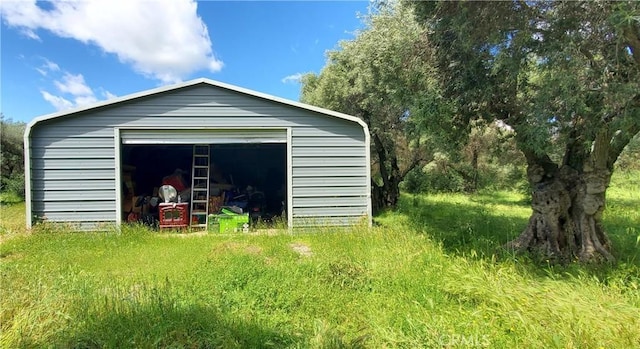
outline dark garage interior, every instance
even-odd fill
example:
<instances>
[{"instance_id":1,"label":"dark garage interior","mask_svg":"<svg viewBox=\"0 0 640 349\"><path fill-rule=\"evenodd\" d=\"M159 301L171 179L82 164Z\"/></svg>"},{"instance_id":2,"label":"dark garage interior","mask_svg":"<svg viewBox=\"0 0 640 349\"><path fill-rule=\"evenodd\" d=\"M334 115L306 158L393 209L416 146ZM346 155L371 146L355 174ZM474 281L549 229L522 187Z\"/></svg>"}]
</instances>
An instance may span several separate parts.
<instances>
[{"instance_id":1,"label":"dark garage interior","mask_svg":"<svg viewBox=\"0 0 640 349\"><path fill-rule=\"evenodd\" d=\"M237 212L250 213L252 223L263 222L267 224L271 222L277 217L283 216L286 207L287 169L287 148L285 143L261 143L257 144L209 144L209 173L208 214L218 214L224 208L231 208ZM122 145L121 150L122 205L123 221L136 222L157 226L159 218L158 203L162 203L158 190L163 184L172 184L178 193L178 202L189 202L193 193L190 189L192 184L194 145ZM186 216L193 218L190 213Z\"/></svg>"}]
</instances>

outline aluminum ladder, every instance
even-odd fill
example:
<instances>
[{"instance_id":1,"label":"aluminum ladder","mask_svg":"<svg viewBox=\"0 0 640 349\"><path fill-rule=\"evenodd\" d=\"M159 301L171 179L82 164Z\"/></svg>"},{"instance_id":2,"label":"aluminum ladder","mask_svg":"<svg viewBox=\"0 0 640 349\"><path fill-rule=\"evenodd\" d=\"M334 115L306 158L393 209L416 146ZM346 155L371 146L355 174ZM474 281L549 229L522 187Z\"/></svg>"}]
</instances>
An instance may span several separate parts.
<instances>
[{"instance_id":1,"label":"aluminum ladder","mask_svg":"<svg viewBox=\"0 0 640 349\"><path fill-rule=\"evenodd\" d=\"M209 144L194 144L193 149L192 176L190 204L190 224L191 228L200 229L207 229L208 223L209 193L210 158L210 148Z\"/></svg>"}]
</instances>

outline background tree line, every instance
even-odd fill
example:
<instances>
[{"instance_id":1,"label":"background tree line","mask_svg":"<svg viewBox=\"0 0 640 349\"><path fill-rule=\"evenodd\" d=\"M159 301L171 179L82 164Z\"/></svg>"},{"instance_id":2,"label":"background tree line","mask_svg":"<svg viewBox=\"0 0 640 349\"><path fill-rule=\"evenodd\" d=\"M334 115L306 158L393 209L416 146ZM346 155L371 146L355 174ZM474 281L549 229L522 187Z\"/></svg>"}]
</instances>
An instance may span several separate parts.
<instances>
[{"instance_id":1,"label":"background tree line","mask_svg":"<svg viewBox=\"0 0 640 349\"><path fill-rule=\"evenodd\" d=\"M8 118L5 118L4 114L0 114L0 191L4 192L8 192L21 198L24 198L24 155L23 136L26 125L21 122L16 122Z\"/></svg>"}]
</instances>

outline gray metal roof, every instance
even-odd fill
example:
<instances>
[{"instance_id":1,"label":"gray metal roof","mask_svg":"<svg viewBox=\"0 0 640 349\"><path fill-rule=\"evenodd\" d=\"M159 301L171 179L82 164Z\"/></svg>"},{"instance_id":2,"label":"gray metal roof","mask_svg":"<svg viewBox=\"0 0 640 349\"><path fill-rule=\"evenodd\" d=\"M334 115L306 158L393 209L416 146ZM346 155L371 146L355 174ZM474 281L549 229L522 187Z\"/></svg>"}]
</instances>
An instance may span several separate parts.
<instances>
[{"instance_id":1,"label":"gray metal roof","mask_svg":"<svg viewBox=\"0 0 640 349\"><path fill-rule=\"evenodd\" d=\"M25 141L31 130L37 123L48 120L67 116L94 109L106 107L128 101L183 88L203 84L224 89L243 94L290 106L307 110L350 121L355 122L362 126L368 134L368 128L365 122L358 118L350 115L314 106L259 92L213 80L205 78L200 78L189 81L165 86L123 96L82 107L41 116L35 118L27 125L25 133Z\"/></svg>"}]
</instances>

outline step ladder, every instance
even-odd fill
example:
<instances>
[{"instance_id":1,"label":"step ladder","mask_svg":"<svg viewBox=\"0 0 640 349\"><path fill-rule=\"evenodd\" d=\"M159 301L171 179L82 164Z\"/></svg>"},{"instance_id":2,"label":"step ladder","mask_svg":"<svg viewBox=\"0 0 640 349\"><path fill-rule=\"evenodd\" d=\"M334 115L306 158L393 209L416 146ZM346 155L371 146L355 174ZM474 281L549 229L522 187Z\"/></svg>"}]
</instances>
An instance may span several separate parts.
<instances>
[{"instance_id":1,"label":"step ladder","mask_svg":"<svg viewBox=\"0 0 640 349\"><path fill-rule=\"evenodd\" d=\"M194 144L193 149L192 175L190 208L190 227L197 229L207 229L208 221L209 191L210 157L210 146L207 144Z\"/></svg>"}]
</instances>

